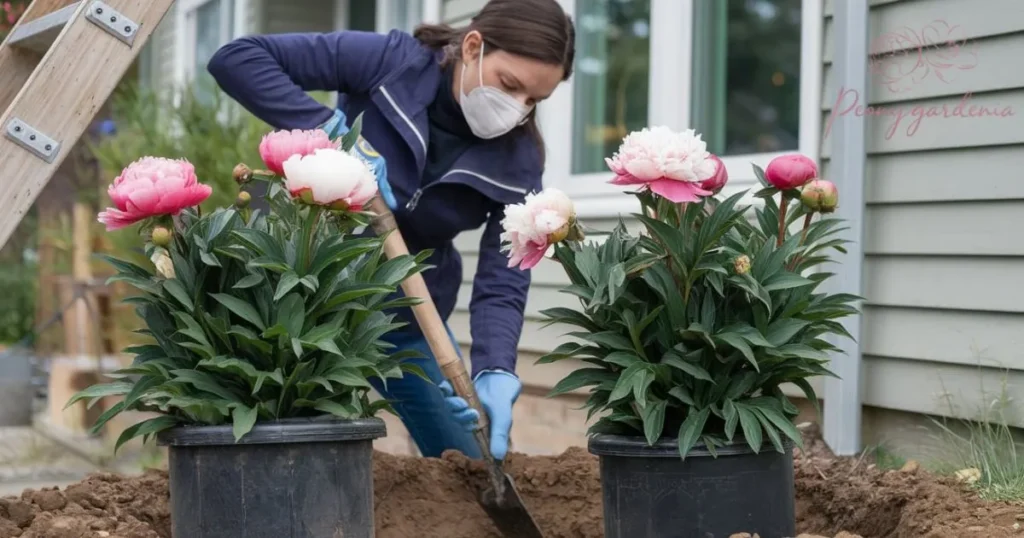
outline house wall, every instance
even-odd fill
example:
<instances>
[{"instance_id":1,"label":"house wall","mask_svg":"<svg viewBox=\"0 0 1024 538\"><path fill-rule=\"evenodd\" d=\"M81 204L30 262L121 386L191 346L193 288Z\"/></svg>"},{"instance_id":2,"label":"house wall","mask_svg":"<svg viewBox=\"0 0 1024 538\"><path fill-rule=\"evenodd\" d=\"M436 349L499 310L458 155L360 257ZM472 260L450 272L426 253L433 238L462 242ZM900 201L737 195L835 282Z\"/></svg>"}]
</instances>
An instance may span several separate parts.
<instances>
[{"instance_id":1,"label":"house wall","mask_svg":"<svg viewBox=\"0 0 1024 538\"><path fill-rule=\"evenodd\" d=\"M1024 216L1024 187L1017 172L1024 163L1024 124L1016 117L938 117L943 106L953 115L956 106L970 93L968 105L1000 110L1010 106L1018 115L1024 108L1024 74L1013 65L1024 49L1024 17L1013 0L875 0L871 2L869 39L875 51L893 51L892 42L906 44L899 69L874 69L869 75L866 103L889 116L869 115L867 120L864 239L864 294L867 299L863 320L863 403L874 408L941 415L974 413L988 405L1005 382L1011 394L1024 391L1024 292L1015 279L1024 268L1024 242L1013 224ZM823 125L841 122L853 96L836 107L839 94L832 65L834 0L825 1ZM959 58L933 44L949 25L965 44ZM827 137L822 142L822 160L827 178L832 147ZM1024 416L1017 405L1007 417L1015 425L1024 425ZM913 131L915 109L928 112ZM917 47L917 34L928 41Z\"/></svg>"},{"instance_id":2,"label":"house wall","mask_svg":"<svg viewBox=\"0 0 1024 538\"><path fill-rule=\"evenodd\" d=\"M863 370L863 441L866 446L885 443L912 453L922 451L933 439L912 426L929 426L928 415L955 416L973 415L1005 387L1011 393L1024 391L1024 316L1024 291L1012 277L1023 269L1024 242L1013 223L1024 216L1024 185L1014 172L1024 166L1024 124L1014 116L977 118L925 118L913 137L905 134L912 118L903 119L897 134L885 137L893 117L868 117L865 231ZM972 105L1024 110L1024 73L1012 67L1024 47L1024 13L1009 9L1014 0L871 0L870 38L912 29L921 35L934 20L960 27L975 49L978 63L973 69L914 72L920 80L901 92L888 91L881 76L872 77L867 99L871 106L901 107L909 116L917 105L954 107L970 91ZM555 264L543 261L534 271L520 351L519 371L531 394L519 406L515 429L543 427L542 413L557 413L561 418L546 431L553 438L584 444L583 412L574 410L579 401L541 400L540 396L575 365L569 364L534 366L535 359L559 343L558 327L541 329L538 312L554 306L573 306L571 296L557 292L568 281ZM832 69L834 0L824 0L821 163L824 177L828 177L831 146L827 129L838 91ZM468 304L478 253L479 230L461 235L457 240L466 268L458 308L449 322L464 347L470 343ZM445 0L443 19L458 24L466 22L485 0ZM541 444L558 451L562 443L535 441L534 432L513 431L523 447ZM589 226L606 230L615 224L614 219L586 219ZM1012 409L1007 418L1016 425L1024 425L1024 414ZM806 402L802 402L806 418L815 418ZM923 45L928 54L939 54L934 45ZM813 380L819 396L823 395L821 380Z\"/></svg>"}]
</instances>

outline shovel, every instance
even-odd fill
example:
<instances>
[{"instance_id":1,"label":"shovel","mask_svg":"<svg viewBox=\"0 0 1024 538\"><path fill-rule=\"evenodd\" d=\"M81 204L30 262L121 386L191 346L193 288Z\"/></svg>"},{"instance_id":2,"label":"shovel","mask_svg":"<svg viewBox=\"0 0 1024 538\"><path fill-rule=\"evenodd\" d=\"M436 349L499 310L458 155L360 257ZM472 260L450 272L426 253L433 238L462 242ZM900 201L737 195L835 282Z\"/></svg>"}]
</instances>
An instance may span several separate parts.
<instances>
[{"instance_id":1,"label":"shovel","mask_svg":"<svg viewBox=\"0 0 1024 538\"><path fill-rule=\"evenodd\" d=\"M502 534L508 538L544 538L543 534L516 490L510 476L504 472L500 461L495 459L489 450L488 418L480 403L465 366L455 349L434 304L421 274L417 273L404 281L401 286L406 296L421 299L421 303L411 307L418 323L441 370L452 386L456 395L466 400L479 414L479 420L474 435L488 469L491 487L484 491L478 501ZM390 258L410 254L391 211L378 195L370 204L370 210L377 215L371 222L371 226L378 236L385 237L383 248L386 256Z\"/></svg>"}]
</instances>

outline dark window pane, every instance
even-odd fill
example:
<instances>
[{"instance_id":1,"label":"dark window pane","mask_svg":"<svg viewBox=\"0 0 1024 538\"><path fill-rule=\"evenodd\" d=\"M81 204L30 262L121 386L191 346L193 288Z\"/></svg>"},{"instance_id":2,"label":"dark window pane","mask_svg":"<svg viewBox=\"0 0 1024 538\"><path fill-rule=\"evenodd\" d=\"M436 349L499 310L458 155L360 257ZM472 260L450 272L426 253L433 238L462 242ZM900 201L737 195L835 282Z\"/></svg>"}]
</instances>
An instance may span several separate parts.
<instances>
[{"instance_id":1,"label":"dark window pane","mask_svg":"<svg viewBox=\"0 0 1024 538\"><path fill-rule=\"evenodd\" d=\"M628 132L646 127L648 123L648 90L650 75L650 0L576 0L577 37L576 63L573 76L574 82L572 173L589 173L606 171L604 158L612 155Z\"/></svg>"},{"instance_id":2,"label":"dark window pane","mask_svg":"<svg viewBox=\"0 0 1024 538\"><path fill-rule=\"evenodd\" d=\"M801 0L729 0L696 3L694 28L693 123L709 144L708 150L721 155L736 155L796 150L799 142L801 23Z\"/></svg>"}]
</instances>

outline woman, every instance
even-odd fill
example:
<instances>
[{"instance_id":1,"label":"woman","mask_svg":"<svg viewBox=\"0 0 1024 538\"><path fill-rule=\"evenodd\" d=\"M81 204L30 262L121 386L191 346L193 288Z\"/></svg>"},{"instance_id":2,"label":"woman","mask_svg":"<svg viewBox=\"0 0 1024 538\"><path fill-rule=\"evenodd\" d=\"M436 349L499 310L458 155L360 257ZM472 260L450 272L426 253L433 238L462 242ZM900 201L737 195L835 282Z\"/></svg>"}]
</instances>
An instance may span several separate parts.
<instances>
[{"instance_id":1,"label":"woman","mask_svg":"<svg viewBox=\"0 0 1024 538\"><path fill-rule=\"evenodd\" d=\"M490 0L466 28L454 29L446 25L420 25L412 36L396 30L386 35L352 31L323 34L292 34L244 37L222 47L207 67L224 91L257 116L278 129L322 128L331 132L363 113L361 152L374 162L383 199L391 208L411 252L434 248L424 279L443 319L447 319L454 309L463 274L462 261L452 242L459 233L484 227L470 305L472 376L482 405L491 423L491 451L498 460L505 457L512 420L512 407L522 388L514 369L531 274L509 267L499 246L504 205L522 202L527 193L540 190L544 159L543 142L535 121L535 107L571 75L575 43L573 23L555 0ZM446 383L408 309L398 314L411 325L384 338L401 349L417 350L428 358L418 361L435 385L414 376L373 385L384 397L397 402L394 406L423 455L437 457L446 449L457 449L471 457L481 457L470 433L479 417ZM336 112L321 105L305 91L338 91L340 101Z\"/></svg>"}]
</instances>

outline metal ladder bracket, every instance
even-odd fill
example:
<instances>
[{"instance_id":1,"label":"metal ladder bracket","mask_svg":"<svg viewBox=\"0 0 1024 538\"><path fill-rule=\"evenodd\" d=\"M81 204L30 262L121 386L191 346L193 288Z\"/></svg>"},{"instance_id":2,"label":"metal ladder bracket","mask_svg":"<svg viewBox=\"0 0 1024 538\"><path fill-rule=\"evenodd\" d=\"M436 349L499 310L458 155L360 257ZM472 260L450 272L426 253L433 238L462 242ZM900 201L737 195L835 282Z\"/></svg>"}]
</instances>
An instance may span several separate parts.
<instances>
[{"instance_id":1,"label":"metal ladder bracket","mask_svg":"<svg viewBox=\"0 0 1024 538\"><path fill-rule=\"evenodd\" d=\"M5 128L5 134L11 140L47 163L53 163L61 148L61 143L55 140L16 117L10 120Z\"/></svg>"},{"instance_id":2,"label":"metal ladder bracket","mask_svg":"<svg viewBox=\"0 0 1024 538\"><path fill-rule=\"evenodd\" d=\"M98 26L130 47L133 46L134 41L139 29L139 24L138 24L101 1L97 0L90 4L85 16L89 21L94 23Z\"/></svg>"}]
</instances>

